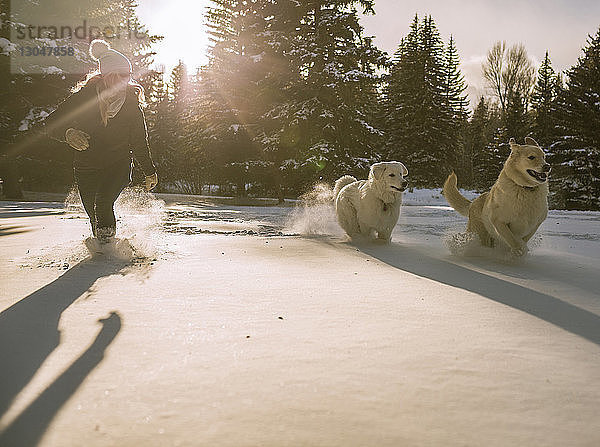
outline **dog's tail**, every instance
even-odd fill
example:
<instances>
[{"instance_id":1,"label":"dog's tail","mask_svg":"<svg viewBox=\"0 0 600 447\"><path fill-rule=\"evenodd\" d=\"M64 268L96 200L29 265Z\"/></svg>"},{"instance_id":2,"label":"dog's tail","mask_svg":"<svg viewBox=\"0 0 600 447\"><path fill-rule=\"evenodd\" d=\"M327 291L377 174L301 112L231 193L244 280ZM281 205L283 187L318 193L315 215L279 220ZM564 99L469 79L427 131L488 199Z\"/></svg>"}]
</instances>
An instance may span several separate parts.
<instances>
[{"instance_id":1,"label":"dog's tail","mask_svg":"<svg viewBox=\"0 0 600 447\"><path fill-rule=\"evenodd\" d=\"M354 177L349 175L344 175L335 182L335 184L333 194L333 198L334 202L336 200L341 189L347 185L357 181L358 180Z\"/></svg>"},{"instance_id":2,"label":"dog's tail","mask_svg":"<svg viewBox=\"0 0 600 447\"><path fill-rule=\"evenodd\" d=\"M463 196L460 193L457 187L457 178L456 173L452 172L445 181L442 192L448 203L458 212L462 215L468 217L469 208L471 204L471 202Z\"/></svg>"}]
</instances>

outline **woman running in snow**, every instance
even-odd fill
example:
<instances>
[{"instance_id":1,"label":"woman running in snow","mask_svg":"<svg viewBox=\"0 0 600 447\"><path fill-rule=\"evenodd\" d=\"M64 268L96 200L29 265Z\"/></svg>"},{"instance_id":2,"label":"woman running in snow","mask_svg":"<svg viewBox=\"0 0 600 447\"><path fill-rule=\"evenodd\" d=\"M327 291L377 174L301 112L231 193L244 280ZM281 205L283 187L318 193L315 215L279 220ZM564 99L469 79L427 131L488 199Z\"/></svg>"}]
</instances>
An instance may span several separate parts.
<instances>
[{"instance_id":1,"label":"woman running in snow","mask_svg":"<svg viewBox=\"0 0 600 447\"><path fill-rule=\"evenodd\" d=\"M101 242L106 242L116 234L116 221L114 213L114 203L122 191L131 181L132 157L145 173L145 187L148 192L155 187L158 182L156 170L150 155L145 119L141 105L143 101L143 88L131 78L132 65L126 56L113 49L103 40L93 40L90 45L90 54L98 63L98 69L92 72L73 89L73 93L51 114L47 117L45 126L49 135L67 143L74 149L74 175L83 205L90 220L93 235Z\"/></svg>"}]
</instances>

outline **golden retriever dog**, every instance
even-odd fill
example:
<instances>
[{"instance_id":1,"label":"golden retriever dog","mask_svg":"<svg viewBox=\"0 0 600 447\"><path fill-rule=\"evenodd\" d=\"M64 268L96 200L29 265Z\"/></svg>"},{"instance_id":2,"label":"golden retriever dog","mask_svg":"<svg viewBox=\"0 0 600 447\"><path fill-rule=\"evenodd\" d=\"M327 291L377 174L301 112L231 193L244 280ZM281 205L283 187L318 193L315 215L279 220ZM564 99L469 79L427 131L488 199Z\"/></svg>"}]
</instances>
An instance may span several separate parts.
<instances>
[{"instance_id":1,"label":"golden retriever dog","mask_svg":"<svg viewBox=\"0 0 600 447\"><path fill-rule=\"evenodd\" d=\"M371 240L379 239L388 243L391 239L391 235L399 217L403 191L406 189L407 182L405 178L408 174L407 168L400 162L392 161L373 164L370 169L368 180L360 180L348 175L342 177L336 181L334 189L334 198L337 217L339 224L350 237L361 236Z\"/></svg>"},{"instance_id":2,"label":"golden retriever dog","mask_svg":"<svg viewBox=\"0 0 600 447\"><path fill-rule=\"evenodd\" d=\"M471 202L459 193L457 186L457 177L453 172L444 183L443 194L450 205L461 214L468 217L467 232L477 233L482 245L492 247L497 241L508 246L515 256L523 256L527 251L527 243L547 216L548 210L548 174L552 168L545 160L545 154L534 139L527 137L524 145L517 144L514 139L510 139L511 152L497 180L489 192L484 193Z\"/></svg>"}]
</instances>

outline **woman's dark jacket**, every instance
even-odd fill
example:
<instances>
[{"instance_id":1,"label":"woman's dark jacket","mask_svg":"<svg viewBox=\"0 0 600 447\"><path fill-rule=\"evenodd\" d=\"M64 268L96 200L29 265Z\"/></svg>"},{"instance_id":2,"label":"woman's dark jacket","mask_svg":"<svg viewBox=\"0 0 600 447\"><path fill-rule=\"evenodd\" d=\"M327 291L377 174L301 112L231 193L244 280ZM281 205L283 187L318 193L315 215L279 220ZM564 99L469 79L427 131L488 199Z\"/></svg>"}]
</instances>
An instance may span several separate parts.
<instances>
[{"instance_id":1,"label":"woman's dark jacket","mask_svg":"<svg viewBox=\"0 0 600 447\"><path fill-rule=\"evenodd\" d=\"M65 141L65 131L69 128L79 129L90 135L89 148L83 151L74 151L74 167L79 170L100 169L108 167L119 161L129 160L133 157L146 176L153 175L156 171L150 155L147 131L144 114L138 99L139 87L134 85L127 85L126 99L120 110L113 118L109 118L107 126L102 123L96 86L102 79L98 76L90 79L82 89L71 95L63 102L45 119L45 127L48 135L61 141Z\"/></svg>"}]
</instances>

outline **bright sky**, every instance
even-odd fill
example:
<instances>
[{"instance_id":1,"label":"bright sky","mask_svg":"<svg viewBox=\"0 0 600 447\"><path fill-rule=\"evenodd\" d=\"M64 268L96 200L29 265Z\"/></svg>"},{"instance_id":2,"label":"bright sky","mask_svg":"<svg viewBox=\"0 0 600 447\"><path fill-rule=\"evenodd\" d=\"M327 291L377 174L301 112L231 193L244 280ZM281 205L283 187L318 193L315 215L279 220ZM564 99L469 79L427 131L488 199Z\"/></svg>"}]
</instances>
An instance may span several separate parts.
<instances>
[{"instance_id":1,"label":"bright sky","mask_svg":"<svg viewBox=\"0 0 600 447\"><path fill-rule=\"evenodd\" d=\"M446 43L453 33L462 61L462 69L468 84L471 101L475 102L483 90L481 63L490 47L498 40L506 40L508 44L523 42L530 56L538 64L548 48L555 70L565 70L575 63L580 55L588 34L595 34L600 24L600 0L594 0L400 0L375 0L376 15L364 17L362 22L368 35L376 36L375 42L381 48L391 54L395 51L401 39L407 32L415 13L432 15ZM204 23L204 10L210 0L139 0L139 15L151 32L165 36L164 42L157 46L157 62L164 63L168 70L172 68L181 57L187 65L190 72L196 67L205 63L208 40Z\"/></svg>"},{"instance_id":2,"label":"bright sky","mask_svg":"<svg viewBox=\"0 0 600 447\"><path fill-rule=\"evenodd\" d=\"M181 58L188 67L188 72L192 73L197 67L207 63L206 51L209 44L204 15L206 6L212 3L208 0L139 0L138 14L141 20L147 27L151 33L164 36L162 42L154 47L157 52L156 62L164 64L167 70L173 68Z\"/></svg>"}]
</instances>

